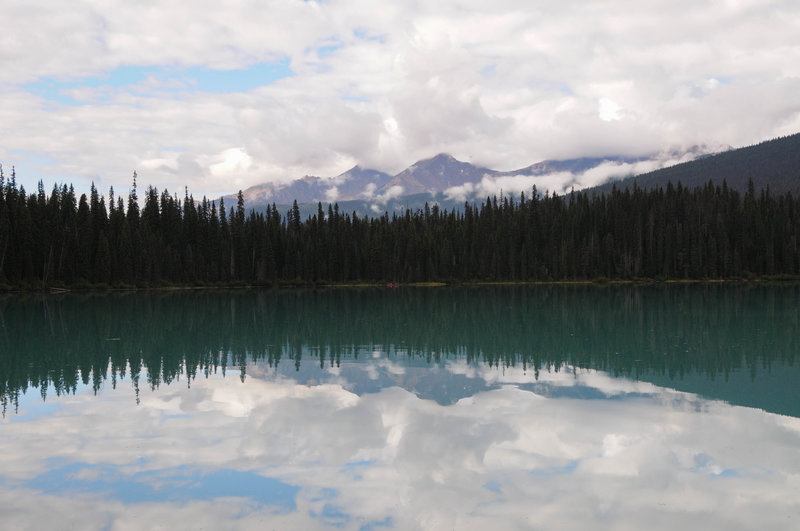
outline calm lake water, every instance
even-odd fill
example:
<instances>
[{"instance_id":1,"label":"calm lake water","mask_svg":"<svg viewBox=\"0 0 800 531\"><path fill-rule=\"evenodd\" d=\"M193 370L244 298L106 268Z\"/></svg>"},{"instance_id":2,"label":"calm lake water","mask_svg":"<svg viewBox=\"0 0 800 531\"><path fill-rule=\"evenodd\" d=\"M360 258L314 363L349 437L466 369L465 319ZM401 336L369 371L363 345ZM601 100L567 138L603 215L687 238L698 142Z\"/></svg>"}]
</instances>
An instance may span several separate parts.
<instances>
[{"instance_id":1,"label":"calm lake water","mask_svg":"<svg viewBox=\"0 0 800 531\"><path fill-rule=\"evenodd\" d=\"M527 287L163 293L0 297L0 526L4 529L391 529L799 529L800 518L800 287L696 285L648 287Z\"/></svg>"}]
</instances>

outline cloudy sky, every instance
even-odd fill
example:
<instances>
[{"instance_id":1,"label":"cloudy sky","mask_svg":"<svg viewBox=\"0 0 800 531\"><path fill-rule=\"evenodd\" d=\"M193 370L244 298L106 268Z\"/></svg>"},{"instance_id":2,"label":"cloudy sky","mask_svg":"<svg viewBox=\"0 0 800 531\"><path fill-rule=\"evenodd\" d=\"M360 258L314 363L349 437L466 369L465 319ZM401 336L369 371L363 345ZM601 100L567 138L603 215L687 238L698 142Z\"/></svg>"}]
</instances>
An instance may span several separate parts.
<instances>
[{"instance_id":1,"label":"cloudy sky","mask_svg":"<svg viewBox=\"0 0 800 531\"><path fill-rule=\"evenodd\" d=\"M3 129L0 158L6 170L16 164L18 181L31 190L41 178L49 190L53 182L71 182L83 190L93 180L101 190L128 190L135 169L142 183L212 197L265 181L287 181L306 174L333 176L358 163L394 174L419 159L445 151L462 160L511 171L543 159L598 155L639 155L698 144L741 146L800 130L800 4L794 0L630 0L600 1L461 0L372 2L364 0L149 0L4 0L0 5L0 117Z\"/></svg>"}]
</instances>

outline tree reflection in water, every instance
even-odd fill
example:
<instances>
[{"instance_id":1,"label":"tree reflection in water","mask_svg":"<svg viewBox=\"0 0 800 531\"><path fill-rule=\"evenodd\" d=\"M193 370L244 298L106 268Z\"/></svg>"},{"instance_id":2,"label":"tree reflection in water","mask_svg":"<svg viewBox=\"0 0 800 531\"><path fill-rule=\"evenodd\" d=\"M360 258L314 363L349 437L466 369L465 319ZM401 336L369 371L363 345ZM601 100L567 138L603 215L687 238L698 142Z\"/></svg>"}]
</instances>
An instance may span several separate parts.
<instances>
[{"instance_id":1,"label":"tree reflection in water","mask_svg":"<svg viewBox=\"0 0 800 531\"><path fill-rule=\"evenodd\" d=\"M800 287L792 285L777 286L708 284L661 286L538 286L458 288L332 289L313 291L208 291L6 296L0 299L0 391L3 409L17 408L21 394L36 387L42 395L72 393L82 384L97 390L109 382L114 387L120 378L131 377L137 395L142 384L152 388L183 378L189 386L195 378L235 367L244 382L249 365L283 366L292 363L297 371L309 358L321 366L339 366L343 360L359 360L376 351L405 363L433 364L454 359L501 368L514 366L526 369L535 383L540 371L555 371L570 367L597 369L618 376L646 380L772 411L800 417L800 402L795 395L795 358L799 348ZM740 386L743 376L753 385Z\"/></svg>"}]
</instances>

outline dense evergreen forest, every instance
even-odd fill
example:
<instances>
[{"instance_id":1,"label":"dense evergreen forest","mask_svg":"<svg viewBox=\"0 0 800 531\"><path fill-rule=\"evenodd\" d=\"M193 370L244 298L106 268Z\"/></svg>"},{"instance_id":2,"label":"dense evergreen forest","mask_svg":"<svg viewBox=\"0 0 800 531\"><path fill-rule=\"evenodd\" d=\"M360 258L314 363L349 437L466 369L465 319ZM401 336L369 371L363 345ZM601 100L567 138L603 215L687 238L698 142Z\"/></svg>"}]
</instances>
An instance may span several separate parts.
<instances>
[{"instance_id":1,"label":"dense evergreen forest","mask_svg":"<svg viewBox=\"0 0 800 531\"><path fill-rule=\"evenodd\" d=\"M440 210L438 206L369 218L341 212L337 205L318 206L318 213L303 220L296 205L285 214L270 206L265 213L247 212L240 191L238 203L228 209L204 198L198 203L186 190L182 198L151 186L143 193L141 210L135 176L126 199L109 190L108 200L92 185L89 195L77 195L72 186L55 185L49 195L40 180L37 192L29 193L17 185L13 170L9 178L0 175L0 284L13 288L245 284L266 285L290 283L470 281L541 281L595 279L705 279L800 275L800 202L789 193L775 196L767 189L756 193L752 181L746 193L710 183L690 190L680 184L646 191L637 188L597 195L578 191L565 196L532 193L518 197L487 198L481 205L465 204L461 211Z\"/></svg>"}]
</instances>

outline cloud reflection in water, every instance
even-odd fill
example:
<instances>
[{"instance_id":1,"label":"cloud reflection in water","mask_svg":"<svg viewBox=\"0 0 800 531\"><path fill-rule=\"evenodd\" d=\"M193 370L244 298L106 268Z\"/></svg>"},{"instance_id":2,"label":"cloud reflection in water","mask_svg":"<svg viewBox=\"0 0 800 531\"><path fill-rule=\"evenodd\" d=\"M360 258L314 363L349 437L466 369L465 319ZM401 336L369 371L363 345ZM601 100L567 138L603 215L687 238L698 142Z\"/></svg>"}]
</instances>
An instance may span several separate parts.
<instances>
[{"instance_id":1,"label":"cloud reflection in water","mask_svg":"<svg viewBox=\"0 0 800 531\"><path fill-rule=\"evenodd\" d=\"M495 368L452 359L438 368L442 374L484 382L482 387L448 405L416 395L406 379L357 395L354 380L414 374L395 360L380 357L320 370L312 386L263 366L248 367L249 377L243 385L235 373L196 379L190 388L178 383L142 392L139 407L132 405L132 390L125 382L94 397L90 392L49 398L47 403L29 406L33 414L27 422L2 421L0 509L10 527L34 527L40 514L54 514L64 526L98 527L315 528L483 529L542 528L674 528L680 526L734 529L785 529L800 518L800 419L767 413L582 368L540 373L537 381L517 367ZM36 408L47 408L46 414L36 415Z\"/></svg>"}]
</instances>

